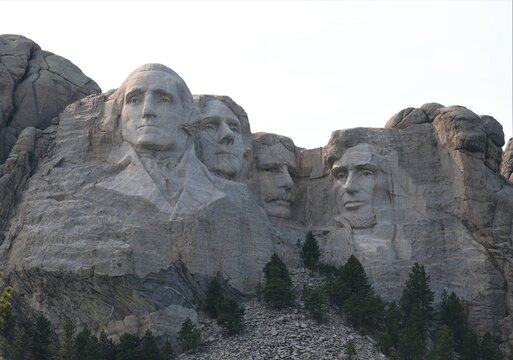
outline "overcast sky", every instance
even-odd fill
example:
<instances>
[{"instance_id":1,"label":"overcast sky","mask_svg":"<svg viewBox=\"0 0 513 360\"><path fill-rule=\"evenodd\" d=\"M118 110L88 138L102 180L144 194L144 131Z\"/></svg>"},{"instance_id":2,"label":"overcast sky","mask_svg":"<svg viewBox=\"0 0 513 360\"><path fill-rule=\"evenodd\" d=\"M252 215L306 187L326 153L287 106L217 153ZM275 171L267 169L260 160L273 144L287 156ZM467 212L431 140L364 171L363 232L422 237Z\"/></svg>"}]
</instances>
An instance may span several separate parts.
<instances>
[{"instance_id":1,"label":"overcast sky","mask_svg":"<svg viewBox=\"0 0 513 360\"><path fill-rule=\"evenodd\" d=\"M310 148L326 145L333 130L355 127L382 127L391 116L406 107L418 107L427 102L465 106L478 114L492 115L503 125L506 139L512 137L512 0L496 1L260 1L190 1L186 2L172 1L87 1L0 1L0 33L21 34L35 41L44 49L69 59L100 85L103 91L118 87L132 70L145 63L156 62L169 66L182 76L194 94L210 94L229 95L247 111L253 131L273 132L291 137L298 146Z\"/></svg>"}]
</instances>

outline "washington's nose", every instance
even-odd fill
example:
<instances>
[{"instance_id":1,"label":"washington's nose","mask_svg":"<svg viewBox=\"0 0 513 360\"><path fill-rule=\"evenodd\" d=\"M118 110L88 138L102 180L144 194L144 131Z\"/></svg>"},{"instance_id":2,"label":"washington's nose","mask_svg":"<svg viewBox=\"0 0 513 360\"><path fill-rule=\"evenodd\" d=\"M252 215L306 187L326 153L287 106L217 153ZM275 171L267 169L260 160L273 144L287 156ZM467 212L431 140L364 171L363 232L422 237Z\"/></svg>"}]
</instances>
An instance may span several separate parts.
<instances>
[{"instance_id":1,"label":"washington's nose","mask_svg":"<svg viewBox=\"0 0 513 360\"><path fill-rule=\"evenodd\" d=\"M234 142L235 136L233 132L230 128L226 123L222 122L219 127L218 134L219 143L226 145L232 145Z\"/></svg>"},{"instance_id":2,"label":"washington's nose","mask_svg":"<svg viewBox=\"0 0 513 360\"><path fill-rule=\"evenodd\" d=\"M145 118L152 118L156 117L156 112L155 114L152 98L151 96L146 96L144 100L142 112L142 117Z\"/></svg>"}]
</instances>

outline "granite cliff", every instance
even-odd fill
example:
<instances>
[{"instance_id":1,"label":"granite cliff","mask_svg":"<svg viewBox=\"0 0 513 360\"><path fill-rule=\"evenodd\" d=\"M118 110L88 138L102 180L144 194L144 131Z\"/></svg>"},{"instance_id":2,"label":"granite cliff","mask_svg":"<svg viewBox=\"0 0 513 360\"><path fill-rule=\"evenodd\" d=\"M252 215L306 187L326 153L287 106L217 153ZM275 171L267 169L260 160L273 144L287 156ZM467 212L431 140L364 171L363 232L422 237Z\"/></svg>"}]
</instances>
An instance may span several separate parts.
<instances>
[{"instance_id":1,"label":"granite cliff","mask_svg":"<svg viewBox=\"0 0 513 360\"><path fill-rule=\"evenodd\" d=\"M23 37L0 37L0 80L5 79L13 57L1 54L21 53L22 62L11 73L12 89L1 93L0 144L5 162L0 169L0 267L14 287L19 308L41 311L58 327L68 315L78 324L113 335L150 329L157 335L174 334L185 317L195 318L209 278L218 277L226 290L241 298L252 294L272 253L277 252L291 268L301 263L296 245L304 240L307 231L313 231L320 241L323 261L333 265L343 264L352 253L361 260L376 291L387 300L396 299L413 263L422 263L431 277L431 286L438 295L445 289L454 291L465 303L470 321L480 332L491 331L510 352L513 345L513 219L512 150L510 141L503 156L504 136L500 123L489 115L479 116L464 107L430 103L398 112L380 129L358 128L335 131L324 148L300 149L286 136L251 132L247 113L228 96L200 95L194 97L178 74L163 65L149 64L137 68L118 89L102 94L94 83L68 62L59 57L60 68L51 65L55 55L37 55L38 47ZM49 68L48 76L71 79L64 96L61 80L44 85L46 107L22 102L30 96L13 96L24 83L35 84ZM38 86L30 85L33 100Z\"/></svg>"}]
</instances>

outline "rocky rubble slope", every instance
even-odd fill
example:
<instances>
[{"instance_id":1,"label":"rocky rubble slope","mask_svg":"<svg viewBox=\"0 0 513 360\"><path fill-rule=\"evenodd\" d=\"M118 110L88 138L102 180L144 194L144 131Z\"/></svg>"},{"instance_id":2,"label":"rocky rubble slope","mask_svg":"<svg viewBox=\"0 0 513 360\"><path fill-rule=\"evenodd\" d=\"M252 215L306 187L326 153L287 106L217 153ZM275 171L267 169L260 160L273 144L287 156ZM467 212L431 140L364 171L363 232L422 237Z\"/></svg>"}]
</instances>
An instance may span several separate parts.
<instances>
[{"instance_id":1,"label":"rocky rubble slope","mask_svg":"<svg viewBox=\"0 0 513 360\"><path fill-rule=\"evenodd\" d=\"M215 321L207 318L200 321L198 326L201 331L204 344L201 352L193 354L182 354L178 358L182 360L187 360L274 359L310 359L314 360L329 359L345 359L345 344L351 339L354 343L357 354L354 359L368 360L387 359L376 347L375 342L368 336L362 336L348 326L342 318L331 308L328 313L326 322L319 324L308 317L302 306L301 298L297 297L298 307L286 309L280 311L268 308L264 303L253 300L245 304L246 311L244 319L245 329L242 334L229 337L223 335L223 329L217 325ZM308 276L303 268L290 272L297 295L305 284L311 287L320 284L321 278Z\"/></svg>"}]
</instances>

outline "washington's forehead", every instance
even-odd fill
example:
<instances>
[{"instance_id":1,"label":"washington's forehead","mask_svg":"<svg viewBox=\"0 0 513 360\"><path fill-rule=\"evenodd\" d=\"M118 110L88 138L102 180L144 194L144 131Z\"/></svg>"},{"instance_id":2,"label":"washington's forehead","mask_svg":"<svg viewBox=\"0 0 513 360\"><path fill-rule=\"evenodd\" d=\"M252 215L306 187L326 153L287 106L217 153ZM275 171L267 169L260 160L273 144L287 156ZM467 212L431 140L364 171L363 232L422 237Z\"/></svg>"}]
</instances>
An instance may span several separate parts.
<instances>
[{"instance_id":1,"label":"washington's forehead","mask_svg":"<svg viewBox=\"0 0 513 360\"><path fill-rule=\"evenodd\" d=\"M127 92L133 89L156 89L160 88L166 90L177 89L178 79L169 74L159 71L143 71L132 75L127 81L127 85L126 88Z\"/></svg>"}]
</instances>

